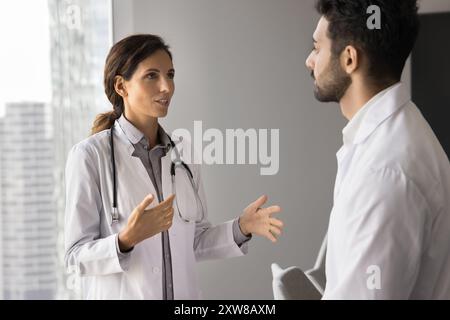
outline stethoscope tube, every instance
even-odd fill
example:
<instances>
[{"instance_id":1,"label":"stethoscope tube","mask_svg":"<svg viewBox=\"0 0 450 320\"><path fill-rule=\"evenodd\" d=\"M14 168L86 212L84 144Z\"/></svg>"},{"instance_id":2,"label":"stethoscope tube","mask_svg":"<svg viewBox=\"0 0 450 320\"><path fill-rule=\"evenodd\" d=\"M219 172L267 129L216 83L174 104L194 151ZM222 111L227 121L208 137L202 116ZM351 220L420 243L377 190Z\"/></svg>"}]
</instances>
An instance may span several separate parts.
<instances>
[{"instance_id":1,"label":"stethoscope tube","mask_svg":"<svg viewBox=\"0 0 450 320\"><path fill-rule=\"evenodd\" d=\"M204 209L203 204L199 196L198 191L195 185L194 181L194 177L192 172L188 165L183 161L182 161L179 153L173 141L169 135L168 137L171 145L176 155L175 161L172 161L170 170L172 185L174 185L175 171L176 167L181 165L188 173L190 179L191 185L195 192L197 205L200 204L202 214L200 219L194 221L198 222L204 219ZM110 129L110 138L111 158L111 162L113 181L113 189L112 218L112 224L113 224L119 221L119 215L117 207L117 177L115 160L114 143L114 128L115 124L113 124ZM182 217L179 208L178 208L179 214L181 219L186 222L192 222ZM177 207L178 207L178 203L176 203Z\"/></svg>"},{"instance_id":2,"label":"stethoscope tube","mask_svg":"<svg viewBox=\"0 0 450 320\"><path fill-rule=\"evenodd\" d=\"M112 167L113 185L113 193L112 214L112 223L114 223L118 222L119 218L119 216L117 208L117 195L116 174L115 156L114 147L114 137L113 139L114 131L114 124L113 124L110 131L110 136L111 156Z\"/></svg>"}]
</instances>

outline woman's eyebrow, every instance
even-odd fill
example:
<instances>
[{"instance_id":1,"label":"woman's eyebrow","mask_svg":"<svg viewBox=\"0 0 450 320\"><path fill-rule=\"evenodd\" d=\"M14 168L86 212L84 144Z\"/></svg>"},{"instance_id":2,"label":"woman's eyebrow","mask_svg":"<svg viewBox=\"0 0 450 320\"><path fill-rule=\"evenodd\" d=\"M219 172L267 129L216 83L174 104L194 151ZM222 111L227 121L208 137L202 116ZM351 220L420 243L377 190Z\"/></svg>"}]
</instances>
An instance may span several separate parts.
<instances>
[{"instance_id":1,"label":"woman's eyebrow","mask_svg":"<svg viewBox=\"0 0 450 320\"><path fill-rule=\"evenodd\" d=\"M145 71L146 73L149 72L160 72L160 70L155 68L152 68L148 69Z\"/></svg>"},{"instance_id":2,"label":"woman's eyebrow","mask_svg":"<svg viewBox=\"0 0 450 320\"><path fill-rule=\"evenodd\" d=\"M152 72L159 72L157 73L162 72L158 69L154 68L149 68L151 69L147 69L145 72L145 73ZM168 72L172 72L176 71L172 68L168 70Z\"/></svg>"}]
</instances>

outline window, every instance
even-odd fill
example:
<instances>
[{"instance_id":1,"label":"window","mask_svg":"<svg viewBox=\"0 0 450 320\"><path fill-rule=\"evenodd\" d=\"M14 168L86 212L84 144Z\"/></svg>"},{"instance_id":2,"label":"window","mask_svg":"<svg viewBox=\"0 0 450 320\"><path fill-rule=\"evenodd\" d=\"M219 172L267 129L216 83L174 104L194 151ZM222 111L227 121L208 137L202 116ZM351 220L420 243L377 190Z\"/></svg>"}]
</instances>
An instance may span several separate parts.
<instances>
[{"instance_id":1,"label":"window","mask_svg":"<svg viewBox=\"0 0 450 320\"><path fill-rule=\"evenodd\" d=\"M67 277L64 265L64 248L63 237L65 197L64 170L68 152L73 145L88 136L95 115L111 107L103 92L103 70L105 58L112 43L112 27L111 0L18 0L3 2L0 14L0 37L7 46L7 50L0 50L0 68L6 76L0 78L0 86L8 89L0 91L0 256L0 299L70 299L77 298L72 290L67 289ZM46 223L31 223L40 219ZM13 234L7 230L17 230Z\"/></svg>"}]
</instances>

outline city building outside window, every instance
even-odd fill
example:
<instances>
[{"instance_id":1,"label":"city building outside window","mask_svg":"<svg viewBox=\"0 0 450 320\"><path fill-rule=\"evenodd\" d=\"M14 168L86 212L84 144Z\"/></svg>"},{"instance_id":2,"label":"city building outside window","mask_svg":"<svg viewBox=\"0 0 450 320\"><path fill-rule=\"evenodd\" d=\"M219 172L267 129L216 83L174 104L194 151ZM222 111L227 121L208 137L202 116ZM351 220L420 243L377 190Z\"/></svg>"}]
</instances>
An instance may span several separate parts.
<instances>
[{"instance_id":1,"label":"city building outside window","mask_svg":"<svg viewBox=\"0 0 450 320\"><path fill-rule=\"evenodd\" d=\"M103 92L102 76L105 58L112 43L112 25L111 0L18 0L3 3L0 13L0 37L4 45L0 53L0 65L3 75L0 79L0 172L0 299L76 299L80 296L74 288L77 280L67 275L64 265L64 217L65 197L64 170L68 152L74 144L88 137L95 114L111 108Z\"/></svg>"}]
</instances>

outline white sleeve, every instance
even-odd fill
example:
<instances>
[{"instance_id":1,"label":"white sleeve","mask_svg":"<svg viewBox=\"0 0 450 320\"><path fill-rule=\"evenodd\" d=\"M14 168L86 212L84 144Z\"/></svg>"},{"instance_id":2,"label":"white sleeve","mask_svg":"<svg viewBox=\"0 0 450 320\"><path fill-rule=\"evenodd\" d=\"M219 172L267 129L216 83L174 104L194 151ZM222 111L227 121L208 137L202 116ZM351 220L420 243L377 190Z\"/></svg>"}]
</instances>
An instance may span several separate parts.
<instances>
[{"instance_id":1,"label":"white sleeve","mask_svg":"<svg viewBox=\"0 0 450 320\"><path fill-rule=\"evenodd\" d=\"M79 144L74 146L69 153L65 171L66 185L65 234L65 262L68 272L75 272L81 276L104 275L125 271L130 256L118 256L117 242L118 234L113 234L104 238L100 238L100 216L102 209L98 169L94 159L89 153L88 146Z\"/></svg>"},{"instance_id":2,"label":"white sleeve","mask_svg":"<svg viewBox=\"0 0 450 320\"><path fill-rule=\"evenodd\" d=\"M425 199L412 181L401 172L389 169L374 170L363 175L351 185L351 191L344 194L340 194L335 209L341 212L338 218L343 220L336 222L339 230L335 230L340 236L338 245L328 246L328 254L333 255L336 265L327 265L327 269L333 268L333 279L328 279L324 294L323 299L408 299L410 295L419 272L427 209L427 204ZM334 248L336 252L330 252L330 248Z\"/></svg>"},{"instance_id":3,"label":"white sleeve","mask_svg":"<svg viewBox=\"0 0 450 320\"><path fill-rule=\"evenodd\" d=\"M248 242L244 242L239 246L234 239L233 228L234 221L235 219L213 226L208 219L208 213L205 192L201 175L200 166L197 166L194 175L199 190L199 194L204 210L204 219L196 224L195 232L194 249L197 261L235 257L245 255L248 251Z\"/></svg>"}]
</instances>

